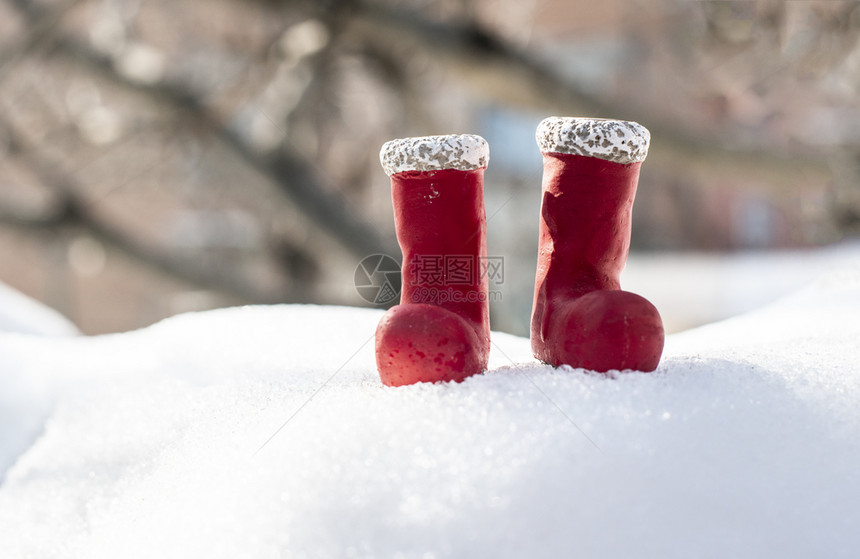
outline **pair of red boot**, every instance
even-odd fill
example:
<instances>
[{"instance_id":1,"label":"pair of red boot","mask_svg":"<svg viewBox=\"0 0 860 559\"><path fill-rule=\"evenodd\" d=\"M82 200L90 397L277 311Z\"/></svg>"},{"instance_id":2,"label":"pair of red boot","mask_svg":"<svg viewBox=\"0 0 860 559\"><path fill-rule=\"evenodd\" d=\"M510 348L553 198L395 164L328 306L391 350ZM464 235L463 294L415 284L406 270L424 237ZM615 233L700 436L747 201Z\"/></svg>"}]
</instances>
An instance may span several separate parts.
<instances>
[{"instance_id":1,"label":"pair of red boot","mask_svg":"<svg viewBox=\"0 0 860 559\"><path fill-rule=\"evenodd\" d=\"M551 117L540 123L536 137L544 162L538 261L531 326L531 342L534 355L543 362L601 371L631 369L652 372L659 363L664 341L662 321L656 308L644 298L620 289L619 276L626 261L630 240L632 208L641 164L646 156L651 134L638 123L617 120ZM488 143L476 135L450 135L395 140L384 144L379 157L391 180L396 232L403 254L401 302L385 313L376 330L376 360L383 384L395 386L419 382L460 381L487 368L490 345L485 209L483 199L483 174L489 159Z\"/></svg>"}]
</instances>

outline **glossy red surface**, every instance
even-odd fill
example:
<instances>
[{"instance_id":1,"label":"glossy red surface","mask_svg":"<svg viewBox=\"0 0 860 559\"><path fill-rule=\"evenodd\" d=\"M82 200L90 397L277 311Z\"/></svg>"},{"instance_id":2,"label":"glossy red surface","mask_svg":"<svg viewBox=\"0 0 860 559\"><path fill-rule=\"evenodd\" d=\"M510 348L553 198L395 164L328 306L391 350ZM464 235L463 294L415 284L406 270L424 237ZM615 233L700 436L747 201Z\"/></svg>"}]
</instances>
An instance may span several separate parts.
<instances>
[{"instance_id":1,"label":"glossy red surface","mask_svg":"<svg viewBox=\"0 0 860 559\"><path fill-rule=\"evenodd\" d=\"M543 196L539 232L539 250L531 328L532 349L538 359L557 366L563 364L599 371L631 369L651 372L658 366L664 343L664 329L657 309L643 297L621 290L619 278L629 251L632 211L641 163L624 165L592 157L544 152Z\"/></svg>"},{"instance_id":2,"label":"glossy red surface","mask_svg":"<svg viewBox=\"0 0 860 559\"><path fill-rule=\"evenodd\" d=\"M378 370L383 383L392 387L419 382L461 381L486 369L490 345L490 336L487 279L480 271L481 258L486 256L486 223L483 196L483 169L465 171L449 170L399 173L391 176L396 233L403 255L401 302L383 316L376 330L376 357ZM471 268L467 274L462 265L468 262ZM461 263L456 269L448 265L457 261ZM428 264L439 268L427 269Z\"/></svg>"}]
</instances>

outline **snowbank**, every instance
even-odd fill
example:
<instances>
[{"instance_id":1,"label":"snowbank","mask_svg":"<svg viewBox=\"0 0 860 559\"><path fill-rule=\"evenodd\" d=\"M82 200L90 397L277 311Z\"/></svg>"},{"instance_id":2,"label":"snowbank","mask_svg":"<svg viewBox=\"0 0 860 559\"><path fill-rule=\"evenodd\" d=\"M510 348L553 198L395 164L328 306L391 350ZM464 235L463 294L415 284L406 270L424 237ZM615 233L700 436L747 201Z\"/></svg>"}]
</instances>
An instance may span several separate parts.
<instances>
[{"instance_id":1,"label":"snowbank","mask_svg":"<svg viewBox=\"0 0 860 559\"><path fill-rule=\"evenodd\" d=\"M54 310L49 308L0 282L0 333L7 332L49 336L66 336L79 334L78 329L67 319Z\"/></svg>"},{"instance_id":2,"label":"snowbank","mask_svg":"<svg viewBox=\"0 0 860 559\"><path fill-rule=\"evenodd\" d=\"M854 268L761 311L670 337L658 372L603 375L541 366L531 359L526 339L496 333L490 372L458 384L383 388L374 370L372 334L380 313L366 310L307 306L248 307L179 316L139 332L94 338L61 339L0 335L0 476L0 548L7 557L711 557L854 557L860 545L860 364L860 270Z\"/></svg>"},{"instance_id":3,"label":"snowbank","mask_svg":"<svg viewBox=\"0 0 860 559\"><path fill-rule=\"evenodd\" d=\"M860 240L855 239L824 247L817 248L773 251L746 251L726 253L632 253L620 280L623 287L650 300L660 311L668 332L676 332L742 314L776 301L815 282L824 270L837 269L848 263L860 263Z\"/></svg>"}]
</instances>

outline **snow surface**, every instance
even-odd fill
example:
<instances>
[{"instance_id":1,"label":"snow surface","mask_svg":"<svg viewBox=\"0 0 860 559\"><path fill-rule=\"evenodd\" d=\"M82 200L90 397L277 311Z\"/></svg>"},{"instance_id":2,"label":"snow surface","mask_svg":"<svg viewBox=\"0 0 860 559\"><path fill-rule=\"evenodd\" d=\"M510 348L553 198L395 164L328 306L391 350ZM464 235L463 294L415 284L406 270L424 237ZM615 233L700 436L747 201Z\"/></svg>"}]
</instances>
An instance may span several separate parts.
<instances>
[{"instance_id":1,"label":"snow surface","mask_svg":"<svg viewBox=\"0 0 860 559\"><path fill-rule=\"evenodd\" d=\"M860 319L860 266L830 275L801 292L759 311L669 337L658 372L602 374L539 365L531 358L527 339L495 333L490 372L462 383L383 388L375 372L372 337L380 312L360 309L306 306L245 307L178 316L138 332L92 338L53 338L0 333L0 557L769 557L856 557L860 542Z\"/></svg>"},{"instance_id":2,"label":"snow surface","mask_svg":"<svg viewBox=\"0 0 860 559\"><path fill-rule=\"evenodd\" d=\"M659 309L668 332L672 333L735 316L764 306L814 283L825 271L846 266L860 266L860 238L818 248L771 251L748 251L725 253L632 253L620 280L623 288L643 296Z\"/></svg>"},{"instance_id":3,"label":"snow surface","mask_svg":"<svg viewBox=\"0 0 860 559\"><path fill-rule=\"evenodd\" d=\"M67 319L52 309L34 300L0 282L0 333L9 332L50 336L66 336L79 334L78 329Z\"/></svg>"}]
</instances>

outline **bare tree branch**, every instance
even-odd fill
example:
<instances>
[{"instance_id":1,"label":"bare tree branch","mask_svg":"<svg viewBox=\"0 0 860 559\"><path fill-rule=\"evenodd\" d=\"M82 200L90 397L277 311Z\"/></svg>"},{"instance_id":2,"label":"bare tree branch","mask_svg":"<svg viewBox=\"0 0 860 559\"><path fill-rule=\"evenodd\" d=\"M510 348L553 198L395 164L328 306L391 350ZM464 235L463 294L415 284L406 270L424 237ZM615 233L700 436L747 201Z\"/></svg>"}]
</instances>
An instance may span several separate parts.
<instances>
[{"instance_id":1,"label":"bare tree branch","mask_svg":"<svg viewBox=\"0 0 860 559\"><path fill-rule=\"evenodd\" d=\"M307 215L315 226L329 234L359 258L374 253L397 254L397 248L392 239L382 236L373 225L362 219L349 205L346 199L331 185L325 184L324 179L302 155L287 146L267 154L258 153L237 131L227 126L184 84L163 82L152 84L139 83L116 71L113 60L108 56L96 51L81 41L58 33L53 41L55 47L53 54L94 70L113 83L131 91L145 94L158 103L168 106L212 131L218 139L252 168L273 182L301 210ZM18 6L31 21L38 21L41 11L30 3L18 2Z\"/></svg>"},{"instance_id":2,"label":"bare tree branch","mask_svg":"<svg viewBox=\"0 0 860 559\"><path fill-rule=\"evenodd\" d=\"M30 18L30 23L27 34L23 39L16 43L15 47L4 53L0 59L0 83L2 83L12 70L32 52L45 44L50 42L58 27L67 13L82 1L80 0L69 0L52 9L44 11ZM29 3L22 0L15 0L14 4L21 10L29 11Z\"/></svg>"},{"instance_id":3,"label":"bare tree branch","mask_svg":"<svg viewBox=\"0 0 860 559\"><path fill-rule=\"evenodd\" d=\"M352 29L366 41L380 45L381 49L396 53L407 47L432 54L435 62L454 72L464 81L487 97L509 105L523 106L544 111L630 119L646 123L652 134L653 153L672 160L675 165L704 165L711 167L729 164L738 170L756 168L778 176L790 176L802 173L830 175L826 163L813 155L801 153L783 153L757 145L742 145L717 133L710 134L694 133L662 121L638 107L620 106L607 99L586 92L532 56L513 47L494 34L471 23L432 22L412 12L365 1L355 12Z\"/></svg>"},{"instance_id":4,"label":"bare tree branch","mask_svg":"<svg viewBox=\"0 0 860 559\"><path fill-rule=\"evenodd\" d=\"M0 223L19 228L40 229L79 226L97 240L129 256L148 267L201 288L221 292L251 303L301 302L305 297L292 290L276 291L262 290L231 268L218 265L217 261L208 263L190 259L144 243L111 224L92 209L91 205L77 194L81 188L67 176L59 174L50 164L42 159L32 147L27 145L20 134L8 122L0 120L12 147L20 160L32 171L42 184L54 190L57 199L51 211L37 215L23 215L16 212L0 211Z\"/></svg>"}]
</instances>

